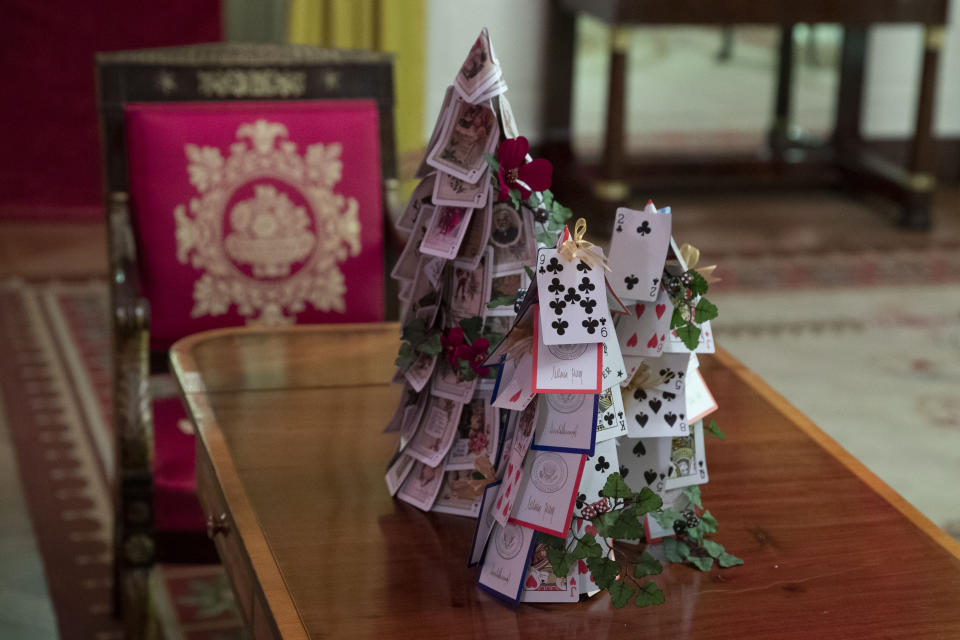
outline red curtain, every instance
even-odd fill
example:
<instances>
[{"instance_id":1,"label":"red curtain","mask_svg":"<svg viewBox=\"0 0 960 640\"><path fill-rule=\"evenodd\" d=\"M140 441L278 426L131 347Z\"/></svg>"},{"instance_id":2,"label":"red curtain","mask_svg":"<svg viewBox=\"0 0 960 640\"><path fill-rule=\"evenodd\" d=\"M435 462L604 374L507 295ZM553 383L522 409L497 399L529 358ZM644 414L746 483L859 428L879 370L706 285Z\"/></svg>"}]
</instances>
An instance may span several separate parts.
<instances>
[{"instance_id":1,"label":"red curtain","mask_svg":"<svg viewBox=\"0 0 960 640\"><path fill-rule=\"evenodd\" d=\"M0 218L92 220L102 216L102 184L94 64L94 52L217 41L221 39L220 0L80 0L0 0L0 127Z\"/></svg>"}]
</instances>

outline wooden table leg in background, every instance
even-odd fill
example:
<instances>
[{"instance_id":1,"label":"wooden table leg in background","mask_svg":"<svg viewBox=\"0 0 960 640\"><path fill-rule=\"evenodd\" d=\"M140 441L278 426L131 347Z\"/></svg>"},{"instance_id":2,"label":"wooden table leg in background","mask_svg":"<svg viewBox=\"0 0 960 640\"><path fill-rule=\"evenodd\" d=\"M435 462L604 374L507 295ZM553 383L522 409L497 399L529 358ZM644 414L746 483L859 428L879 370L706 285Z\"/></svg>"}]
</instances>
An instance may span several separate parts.
<instances>
[{"instance_id":1,"label":"wooden table leg in background","mask_svg":"<svg viewBox=\"0 0 960 640\"><path fill-rule=\"evenodd\" d=\"M850 155L861 144L861 124L862 102L867 31L865 27L844 27L840 66L840 73L836 107L835 125L833 143L840 156Z\"/></svg>"},{"instance_id":2,"label":"wooden table leg in background","mask_svg":"<svg viewBox=\"0 0 960 640\"><path fill-rule=\"evenodd\" d=\"M790 134L793 74L793 55L794 49L793 36L794 24L781 26L780 34L777 91L775 97L774 121L768 136L768 143L775 160L779 161L783 159L783 154L790 145Z\"/></svg>"},{"instance_id":3,"label":"wooden table leg in background","mask_svg":"<svg viewBox=\"0 0 960 640\"><path fill-rule=\"evenodd\" d=\"M624 176L625 116L627 60L630 38L630 31L628 27L612 26L610 32L610 62L606 130L600 179L594 184L594 193L599 199L607 201L624 201L629 195L629 185Z\"/></svg>"},{"instance_id":4,"label":"wooden table leg in background","mask_svg":"<svg viewBox=\"0 0 960 640\"><path fill-rule=\"evenodd\" d=\"M541 107L543 130L541 145L542 153L556 164L563 166L573 162L572 137L572 85L574 70L574 55L576 39L576 13L564 10L556 0L551 5L547 15L547 54L542 66L545 70L546 90Z\"/></svg>"},{"instance_id":5,"label":"wooden table leg in background","mask_svg":"<svg viewBox=\"0 0 960 640\"><path fill-rule=\"evenodd\" d=\"M945 39L945 28L941 25L927 25L925 29L923 62L920 83L914 136L911 142L907 160L908 182L908 193L903 208L900 224L908 228L927 229L931 226L930 213L933 194L936 184L936 155L932 133L932 125L939 54Z\"/></svg>"}]
</instances>

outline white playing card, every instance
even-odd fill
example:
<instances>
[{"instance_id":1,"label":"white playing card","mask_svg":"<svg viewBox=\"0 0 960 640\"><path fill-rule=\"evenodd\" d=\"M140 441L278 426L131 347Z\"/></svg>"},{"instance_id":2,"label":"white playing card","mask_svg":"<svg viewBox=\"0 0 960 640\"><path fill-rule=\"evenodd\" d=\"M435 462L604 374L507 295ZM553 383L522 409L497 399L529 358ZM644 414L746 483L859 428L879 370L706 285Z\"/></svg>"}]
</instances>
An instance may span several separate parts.
<instances>
[{"instance_id":1,"label":"white playing card","mask_svg":"<svg viewBox=\"0 0 960 640\"><path fill-rule=\"evenodd\" d=\"M645 487L661 495L666 489L666 483L669 466L670 438L635 438L627 437L618 440L621 475L633 491L640 491Z\"/></svg>"},{"instance_id":2,"label":"white playing card","mask_svg":"<svg viewBox=\"0 0 960 640\"><path fill-rule=\"evenodd\" d=\"M428 403L430 396L426 394L417 393L411 390L405 402L404 413L401 423L400 432L401 449L405 448L413 439L420 426L421 419Z\"/></svg>"},{"instance_id":3,"label":"white playing card","mask_svg":"<svg viewBox=\"0 0 960 640\"><path fill-rule=\"evenodd\" d=\"M496 481L487 485L484 489L471 548L470 558L468 562L468 567L475 566L482 560L490 534L496 522L493 518L493 505L501 481Z\"/></svg>"},{"instance_id":4,"label":"white playing card","mask_svg":"<svg viewBox=\"0 0 960 640\"><path fill-rule=\"evenodd\" d=\"M655 389L637 389L631 392L625 390L623 394L624 408L627 419L628 432L631 437L661 437L685 435L689 432L686 417L686 403L684 389L677 392L668 392Z\"/></svg>"},{"instance_id":5,"label":"white playing card","mask_svg":"<svg viewBox=\"0 0 960 640\"><path fill-rule=\"evenodd\" d=\"M659 356L625 356L626 367L628 374L627 380L632 380L638 369L644 367L650 376L662 378L662 382L653 386L659 390L678 392L683 388L688 374L688 370L695 370L697 365L691 363L691 353L664 353Z\"/></svg>"},{"instance_id":6,"label":"white playing card","mask_svg":"<svg viewBox=\"0 0 960 640\"><path fill-rule=\"evenodd\" d=\"M578 517L583 517L583 508L607 500L600 494L610 474L620 471L619 457L615 440L607 440L597 444L594 455L587 459L583 475L580 482L576 499L574 515Z\"/></svg>"},{"instance_id":7,"label":"white playing card","mask_svg":"<svg viewBox=\"0 0 960 640\"><path fill-rule=\"evenodd\" d=\"M479 457L485 457L491 464L495 459L498 447L499 427L499 409L489 405L489 394L478 391L470 402L463 407L452 446L447 456L445 468L449 471L458 470L473 470Z\"/></svg>"},{"instance_id":8,"label":"white playing card","mask_svg":"<svg viewBox=\"0 0 960 640\"><path fill-rule=\"evenodd\" d=\"M401 452L394 459L388 469L385 478L388 489L391 496L395 495L417 461Z\"/></svg>"},{"instance_id":9,"label":"white playing card","mask_svg":"<svg viewBox=\"0 0 960 640\"><path fill-rule=\"evenodd\" d=\"M579 601L578 572L578 567L576 563L572 564L567 575L557 577L547 556L547 545L542 542L535 542L530 564L527 570L520 599L521 602L575 602Z\"/></svg>"},{"instance_id":10,"label":"white playing card","mask_svg":"<svg viewBox=\"0 0 960 640\"><path fill-rule=\"evenodd\" d=\"M601 336L603 341L602 362L602 388L606 389L616 386L628 379L625 362L621 350L618 336L609 312L606 316L601 319Z\"/></svg>"},{"instance_id":11,"label":"white playing card","mask_svg":"<svg viewBox=\"0 0 960 640\"><path fill-rule=\"evenodd\" d=\"M708 320L699 326L701 331L695 353L715 353L716 348L714 342L711 321ZM668 333L666 342L664 346L664 351L670 353L691 352L683 343L674 330Z\"/></svg>"},{"instance_id":12,"label":"white playing card","mask_svg":"<svg viewBox=\"0 0 960 640\"><path fill-rule=\"evenodd\" d=\"M618 297L614 292L609 282L609 278L605 275L608 304L611 314L623 315L627 315L630 313L625 302Z\"/></svg>"},{"instance_id":13,"label":"white playing card","mask_svg":"<svg viewBox=\"0 0 960 640\"><path fill-rule=\"evenodd\" d=\"M434 205L442 205L454 207L479 208L484 207L487 203L491 188L489 176L489 169L486 169L476 183L469 183L457 177L441 172L436 173L432 195L432 201Z\"/></svg>"},{"instance_id":14,"label":"white playing card","mask_svg":"<svg viewBox=\"0 0 960 640\"><path fill-rule=\"evenodd\" d=\"M558 393L560 394L540 394L537 399L538 404L536 428L532 448L538 450L546 450L593 454L595 443L599 395L592 396L584 394Z\"/></svg>"},{"instance_id":15,"label":"white playing card","mask_svg":"<svg viewBox=\"0 0 960 640\"><path fill-rule=\"evenodd\" d=\"M490 288L491 284L489 260L484 258L473 268L454 265L449 271L450 275L450 289L449 304L450 312L449 321L455 324L462 319L478 316L484 317L486 309L486 304L490 298Z\"/></svg>"},{"instance_id":16,"label":"white playing card","mask_svg":"<svg viewBox=\"0 0 960 640\"><path fill-rule=\"evenodd\" d=\"M540 318L544 345L593 343L602 341L601 329L606 328L601 322L609 317L608 301L605 292L605 281L602 268L592 268L583 261L568 261L554 248L539 248L537 255L537 280L540 299Z\"/></svg>"},{"instance_id":17,"label":"white playing card","mask_svg":"<svg viewBox=\"0 0 960 640\"><path fill-rule=\"evenodd\" d=\"M610 246L609 265L611 269L610 283L616 295L625 300L640 300L651 301L656 298L660 284L671 234L672 215L665 213L658 213L651 203L642 211L621 208L617 209Z\"/></svg>"},{"instance_id":18,"label":"white playing card","mask_svg":"<svg viewBox=\"0 0 960 640\"><path fill-rule=\"evenodd\" d=\"M630 314L618 316L617 323L617 333L621 350L624 356L652 355L656 356L662 353L668 339L670 322L673 311L673 305L666 290L660 289L655 301L642 301L632 303L628 308Z\"/></svg>"},{"instance_id":19,"label":"white playing card","mask_svg":"<svg viewBox=\"0 0 960 640\"><path fill-rule=\"evenodd\" d=\"M670 439L670 452L669 459L670 465L666 482L666 489L672 489L697 484L703 484L709 481L705 455L703 428L702 422L697 422L693 427L690 434Z\"/></svg>"},{"instance_id":20,"label":"white playing card","mask_svg":"<svg viewBox=\"0 0 960 640\"><path fill-rule=\"evenodd\" d=\"M459 403L443 398L432 398L424 413L423 420L414 437L405 450L406 454L431 467L436 467L443 461L452 444L463 405Z\"/></svg>"},{"instance_id":21,"label":"white playing card","mask_svg":"<svg viewBox=\"0 0 960 640\"><path fill-rule=\"evenodd\" d=\"M459 380L456 373L445 358L438 358L429 394L438 398L444 398L462 404L469 402L475 391L478 379L468 380Z\"/></svg>"},{"instance_id":22,"label":"white playing card","mask_svg":"<svg viewBox=\"0 0 960 640\"><path fill-rule=\"evenodd\" d=\"M494 250L494 267L495 273L523 270L533 264L536 259L536 243L533 224L533 216L528 211L518 212L509 201L497 202L492 205L492 218L489 242Z\"/></svg>"},{"instance_id":23,"label":"white playing card","mask_svg":"<svg viewBox=\"0 0 960 640\"><path fill-rule=\"evenodd\" d=\"M491 207L489 202L484 206L474 210L464 238L460 245L459 252L454 262L457 267L475 268L487 252L491 221Z\"/></svg>"},{"instance_id":24,"label":"white playing card","mask_svg":"<svg viewBox=\"0 0 960 640\"><path fill-rule=\"evenodd\" d=\"M536 394L532 387L533 354L525 354L515 366L513 361L508 360L504 363L501 373L501 379L493 406L500 408L519 411L525 409L531 402ZM508 374L510 378L506 383L502 382Z\"/></svg>"},{"instance_id":25,"label":"white playing card","mask_svg":"<svg viewBox=\"0 0 960 640\"><path fill-rule=\"evenodd\" d=\"M502 95L498 98L503 133L505 138L516 138L520 135L518 126L510 104L506 96Z\"/></svg>"},{"instance_id":26,"label":"white playing card","mask_svg":"<svg viewBox=\"0 0 960 640\"><path fill-rule=\"evenodd\" d=\"M414 390L418 393L423 390L431 375L434 369L437 358L436 354L430 354L420 353L417 358L404 373L404 376Z\"/></svg>"},{"instance_id":27,"label":"white playing card","mask_svg":"<svg viewBox=\"0 0 960 640\"><path fill-rule=\"evenodd\" d=\"M476 518L480 511L482 494L474 496L469 482L472 471L466 470L449 470L445 471L444 478L437 496L431 508L435 512Z\"/></svg>"},{"instance_id":28,"label":"white playing card","mask_svg":"<svg viewBox=\"0 0 960 640\"><path fill-rule=\"evenodd\" d=\"M620 388L615 386L605 390L599 395L596 434L596 443L629 434L628 430Z\"/></svg>"},{"instance_id":29,"label":"white playing card","mask_svg":"<svg viewBox=\"0 0 960 640\"><path fill-rule=\"evenodd\" d=\"M461 97L466 100L475 100L485 89L501 77L502 71L494 53L487 29L483 28L480 34L473 44L454 81L454 86Z\"/></svg>"},{"instance_id":30,"label":"white playing card","mask_svg":"<svg viewBox=\"0 0 960 640\"><path fill-rule=\"evenodd\" d=\"M717 410L718 405L708 388L701 374L698 369L692 368L688 370L685 392L688 418L688 423L696 423Z\"/></svg>"},{"instance_id":31,"label":"white playing card","mask_svg":"<svg viewBox=\"0 0 960 640\"><path fill-rule=\"evenodd\" d=\"M587 456L583 454L551 451L530 451L526 457L510 521L552 535L565 538L571 521L579 484Z\"/></svg>"},{"instance_id":32,"label":"white playing card","mask_svg":"<svg viewBox=\"0 0 960 640\"><path fill-rule=\"evenodd\" d=\"M418 461L408 473L396 497L424 511L429 511L433 504L442 483L444 474L442 465L430 466Z\"/></svg>"},{"instance_id":33,"label":"white playing card","mask_svg":"<svg viewBox=\"0 0 960 640\"><path fill-rule=\"evenodd\" d=\"M532 378L533 391L540 393L573 393L598 394L602 389L602 344L545 345L541 339L538 310L534 308L534 331L535 335L532 368Z\"/></svg>"},{"instance_id":34,"label":"white playing card","mask_svg":"<svg viewBox=\"0 0 960 640\"><path fill-rule=\"evenodd\" d=\"M503 525L497 523L491 532L487 550L483 557L478 580L479 586L495 595L516 601L520 598L523 582L533 549L535 534L532 529L512 524Z\"/></svg>"},{"instance_id":35,"label":"white playing card","mask_svg":"<svg viewBox=\"0 0 960 640\"><path fill-rule=\"evenodd\" d=\"M523 463L531 442L535 425L537 404L531 403L519 415L514 435L507 457L507 461L494 509L494 519L503 524L507 522L517 496L518 486L521 479Z\"/></svg>"},{"instance_id":36,"label":"white playing card","mask_svg":"<svg viewBox=\"0 0 960 640\"><path fill-rule=\"evenodd\" d=\"M526 289L529 285L529 278L524 270L520 269L510 272L504 272L494 275L491 279L491 287L489 297L491 301L508 297L515 297L519 289ZM487 315L495 316L499 315L512 317L515 313L513 303L509 302L486 310Z\"/></svg>"},{"instance_id":37,"label":"white playing card","mask_svg":"<svg viewBox=\"0 0 960 640\"><path fill-rule=\"evenodd\" d=\"M481 104L471 104L456 95L448 108L443 130L436 144L427 154L427 163L441 172L457 177L471 184L477 183L488 168L484 155L494 151L499 140L499 128L496 116L488 102Z\"/></svg>"},{"instance_id":38,"label":"white playing card","mask_svg":"<svg viewBox=\"0 0 960 640\"><path fill-rule=\"evenodd\" d=\"M468 228L474 210L455 207L438 206L433 208L433 214L420 244L420 252L427 255L431 255L450 260L457 257L459 249Z\"/></svg>"},{"instance_id":39,"label":"white playing card","mask_svg":"<svg viewBox=\"0 0 960 640\"><path fill-rule=\"evenodd\" d=\"M422 242L428 226L433 217L434 206L424 203L420 209L411 233L396 263L391 271L391 278L399 280L411 280L415 278L420 258L419 247Z\"/></svg>"},{"instance_id":40,"label":"white playing card","mask_svg":"<svg viewBox=\"0 0 960 640\"><path fill-rule=\"evenodd\" d=\"M411 231L418 217L423 206L430 204L430 199L434 189L436 174L430 174L419 183L412 193L404 210L396 223L397 228L407 231Z\"/></svg>"}]
</instances>

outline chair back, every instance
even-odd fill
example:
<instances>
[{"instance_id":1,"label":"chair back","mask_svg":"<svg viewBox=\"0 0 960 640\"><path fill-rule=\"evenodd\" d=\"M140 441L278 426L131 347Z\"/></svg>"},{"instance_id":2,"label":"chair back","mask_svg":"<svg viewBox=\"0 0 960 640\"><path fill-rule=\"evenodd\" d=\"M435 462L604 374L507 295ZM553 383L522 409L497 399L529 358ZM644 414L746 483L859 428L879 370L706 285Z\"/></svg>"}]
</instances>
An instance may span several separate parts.
<instances>
[{"instance_id":1,"label":"chair back","mask_svg":"<svg viewBox=\"0 0 960 640\"><path fill-rule=\"evenodd\" d=\"M106 190L129 193L130 227L134 237L141 295L151 303L150 342L153 350L167 349L176 339L198 331L246 323L363 322L384 319L383 236L384 184L395 182L392 110L392 60L384 54L337 51L297 45L243 45L219 43L98 55Z\"/></svg>"}]
</instances>

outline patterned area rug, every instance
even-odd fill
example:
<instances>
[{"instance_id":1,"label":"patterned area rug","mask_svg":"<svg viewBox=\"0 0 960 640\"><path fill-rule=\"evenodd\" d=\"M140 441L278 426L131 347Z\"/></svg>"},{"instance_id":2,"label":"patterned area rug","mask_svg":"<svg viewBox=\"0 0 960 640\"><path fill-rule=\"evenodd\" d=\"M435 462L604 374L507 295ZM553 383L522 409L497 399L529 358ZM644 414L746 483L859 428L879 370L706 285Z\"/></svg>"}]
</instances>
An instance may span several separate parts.
<instances>
[{"instance_id":1,"label":"patterned area rug","mask_svg":"<svg viewBox=\"0 0 960 640\"><path fill-rule=\"evenodd\" d=\"M0 389L29 514L45 569L47 583L61 639L104 640L123 636L111 614L111 559L112 509L110 487L114 470L110 429L109 346L106 285L101 282L28 284L20 281L0 282ZM239 621L226 578L219 566L161 566L155 574L156 607L168 640L226 640L240 637Z\"/></svg>"}]
</instances>

